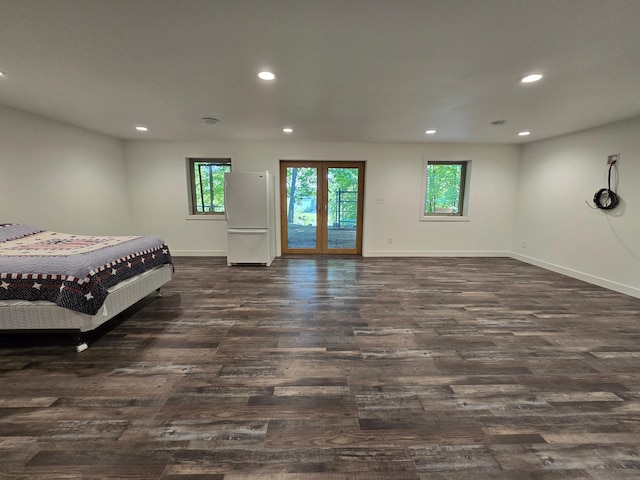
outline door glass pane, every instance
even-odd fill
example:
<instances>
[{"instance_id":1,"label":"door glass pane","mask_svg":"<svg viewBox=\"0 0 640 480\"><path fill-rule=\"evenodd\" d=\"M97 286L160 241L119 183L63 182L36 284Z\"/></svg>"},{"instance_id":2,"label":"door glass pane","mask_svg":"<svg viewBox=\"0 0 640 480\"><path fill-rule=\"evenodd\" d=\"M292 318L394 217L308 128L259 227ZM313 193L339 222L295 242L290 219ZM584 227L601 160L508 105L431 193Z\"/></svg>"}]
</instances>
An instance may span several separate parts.
<instances>
[{"instance_id":1,"label":"door glass pane","mask_svg":"<svg viewBox=\"0 0 640 480\"><path fill-rule=\"evenodd\" d=\"M297 167L286 167L287 205L287 248L296 248L313 249L317 248L317 185L318 175L317 168Z\"/></svg>"},{"instance_id":2,"label":"door glass pane","mask_svg":"<svg viewBox=\"0 0 640 480\"><path fill-rule=\"evenodd\" d=\"M358 168L335 168L328 168L327 174L328 192L327 229L328 249L356 249L356 236L358 197Z\"/></svg>"}]
</instances>

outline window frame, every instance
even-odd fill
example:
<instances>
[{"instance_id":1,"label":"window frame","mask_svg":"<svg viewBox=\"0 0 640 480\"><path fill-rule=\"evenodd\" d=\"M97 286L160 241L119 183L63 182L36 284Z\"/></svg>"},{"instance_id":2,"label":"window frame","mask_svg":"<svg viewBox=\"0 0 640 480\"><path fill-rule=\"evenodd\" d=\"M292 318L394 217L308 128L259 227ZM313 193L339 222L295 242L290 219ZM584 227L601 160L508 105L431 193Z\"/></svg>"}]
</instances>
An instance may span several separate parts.
<instances>
[{"instance_id":1,"label":"window frame","mask_svg":"<svg viewBox=\"0 0 640 480\"><path fill-rule=\"evenodd\" d=\"M195 167L197 163L205 163L222 166L229 165L229 171L233 170L233 164L232 157L227 155L214 155L216 156L196 157L186 157L186 164L189 190L188 201L188 214L190 219L225 219L225 209L221 212L197 212L197 199L196 182ZM223 204L223 208L227 208Z\"/></svg>"},{"instance_id":2,"label":"window frame","mask_svg":"<svg viewBox=\"0 0 640 480\"><path fill-rule=\"evenodd\" d=\"M471 170L472 160L431 160L425 159L422 168L422 185L420 201L420 221L438 221L451 222L470 221L468 213L469 207L469 198ZM460 182L460 187L459 202L460 208L458 213L426 213L425 210L427 190L427 173L429 165L461 165L462 168Z\"/></svg>"}]
</instances>

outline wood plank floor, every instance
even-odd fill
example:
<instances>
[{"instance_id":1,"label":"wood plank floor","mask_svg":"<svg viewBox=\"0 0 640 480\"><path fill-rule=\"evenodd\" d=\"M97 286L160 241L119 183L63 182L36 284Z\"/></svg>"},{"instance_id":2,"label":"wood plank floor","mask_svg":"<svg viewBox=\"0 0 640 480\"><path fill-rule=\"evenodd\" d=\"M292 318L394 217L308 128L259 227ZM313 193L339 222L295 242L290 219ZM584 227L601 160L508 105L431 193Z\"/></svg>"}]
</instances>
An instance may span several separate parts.
<instances>
[{"instance_id":1,"label":"wood plank floor","mask_svg":"<svg viewBox=\"0 0 640 480\"><path fill-rule=\"evenodd\" d=\"M226 267L226 258L176 258L176 273L160 299L148 298L90 338L90 349L77 355L69 341L61 335L0 335L0 479L101 478L254 480L369 480L556 479L625 480L640 478L640 301L507 258L321 258L277 259L271 267Z\"/></svg>"}]
</instances>

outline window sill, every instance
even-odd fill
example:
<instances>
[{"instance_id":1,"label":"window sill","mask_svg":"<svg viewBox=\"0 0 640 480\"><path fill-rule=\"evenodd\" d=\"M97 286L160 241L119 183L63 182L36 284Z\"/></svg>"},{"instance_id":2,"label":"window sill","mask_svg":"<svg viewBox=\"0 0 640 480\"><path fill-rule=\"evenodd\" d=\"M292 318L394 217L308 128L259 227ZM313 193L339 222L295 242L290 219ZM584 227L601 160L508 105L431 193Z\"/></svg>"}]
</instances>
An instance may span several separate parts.
<instances>
[{"instance_id":1,"label":"window sill","mask_svg":"<svg viewBox=\"0 0 640 480\"><path fill-rule=\"evenodd\" d=\"M184 219L187 220L196 220L213 221L217 221L226 220L226 218L224 214L220 214L222 215L189 215Z\"/></svg>"},{"instance_id":2,"label":"window sill","mask_svg":"<svg viewBox=\"0 0 640 480\"><path fill-rule=\"evenodd\" d=\"M421 216L419 221L428 222L469 222L471 219L467 216L439 216L436 215L432 216Z\"/></svg>"}]
</instances>

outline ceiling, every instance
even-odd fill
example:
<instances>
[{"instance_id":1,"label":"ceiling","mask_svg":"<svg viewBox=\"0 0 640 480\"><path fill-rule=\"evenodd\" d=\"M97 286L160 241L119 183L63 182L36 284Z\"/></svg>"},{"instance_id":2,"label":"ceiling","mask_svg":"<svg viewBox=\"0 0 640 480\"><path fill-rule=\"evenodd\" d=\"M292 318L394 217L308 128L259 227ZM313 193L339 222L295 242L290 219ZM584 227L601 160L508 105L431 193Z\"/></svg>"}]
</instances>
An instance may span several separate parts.
<instances>
[{"instance_id":1,"label":"ceiling","mask_svg":"<svg viewBox=\"0 0 640 480\"><path fill-rule=\"evenodd\" d=\"M0 103L123 139L206 140L275 140L385 142L462 142L521 143L547 138L640 115L640 0L0 0L0 94ZM540 82L523 86L518 79L531 71L545 74ZM278 74L273 82L260 81L255 74L266 67ZM215 126L203 123L203 116L220 119ZM148 126L149 132L136 132L136 125ZM293 127L294 133L284 135L282 127ZM523 130L532 131L528 138L516 135ZM504 126L492 126L495 120L507 120ZM425 135L426 129L437 129L435 135Z\"/></svg>"}]
</instances>

